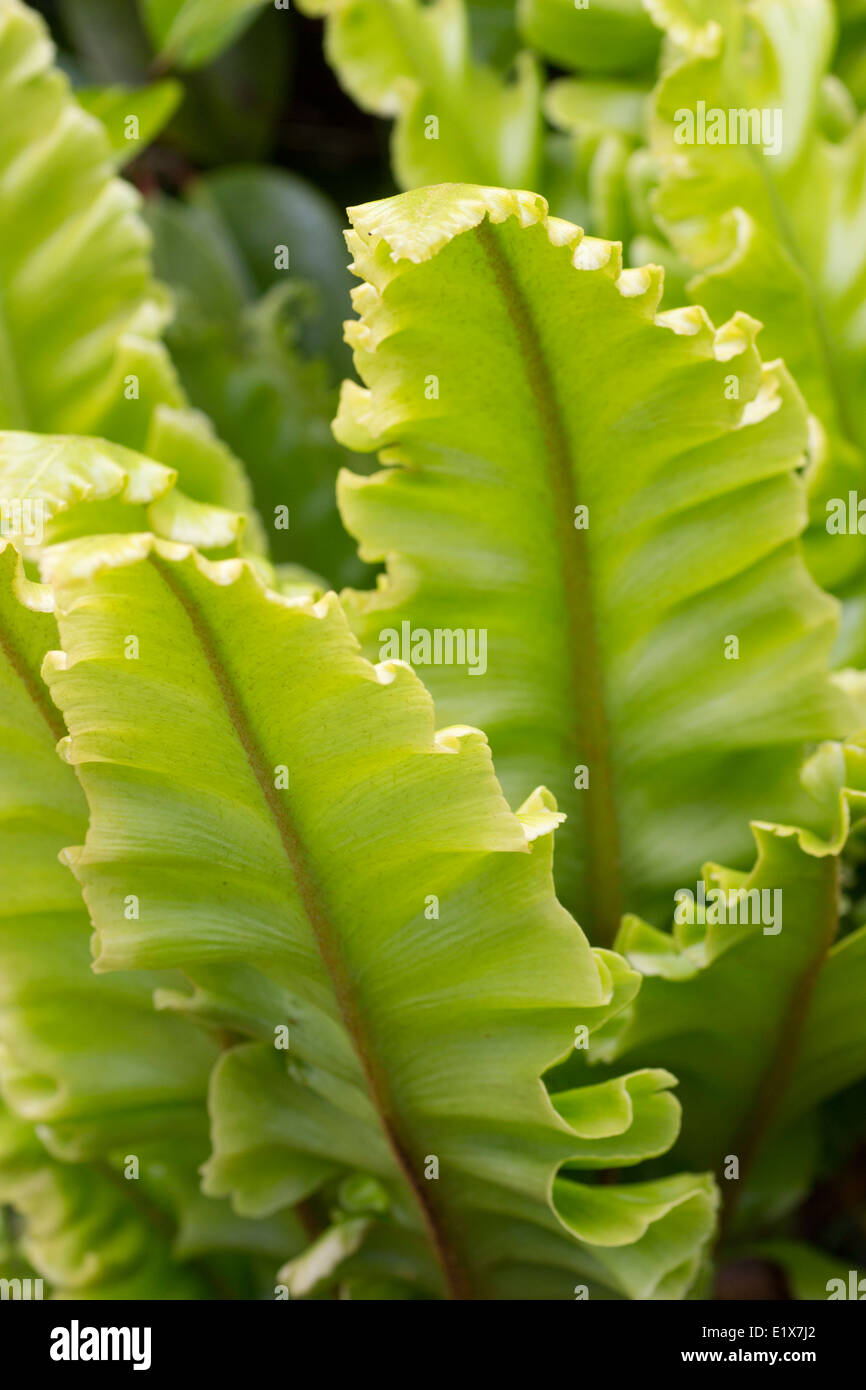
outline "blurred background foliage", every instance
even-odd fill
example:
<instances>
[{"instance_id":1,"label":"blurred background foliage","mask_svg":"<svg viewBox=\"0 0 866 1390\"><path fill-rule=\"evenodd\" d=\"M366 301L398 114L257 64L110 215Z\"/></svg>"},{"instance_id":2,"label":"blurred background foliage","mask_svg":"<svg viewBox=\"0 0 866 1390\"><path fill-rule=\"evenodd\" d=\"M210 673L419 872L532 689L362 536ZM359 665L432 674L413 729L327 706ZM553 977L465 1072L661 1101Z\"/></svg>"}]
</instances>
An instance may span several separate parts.
<instances>
[{"instance_id":1,"label":"blurred background foliage","mask_svg":"<svg viewBox=\"0 0 866 1390\"><path fill-rule=\"evenodd\" d=\"M321 22L268 4L188 6L149 0L47 0L34 6L50 23L60 59L83 103L106 124L122 170L145 197L145 214L153 232L156 273L174 291L175 315L167 340L187 392L247 466L261 516L271 520L278 505L290 508L291 528L271 530L271 552L289 581L295 566L316 573L324 585L367 583L372 570L360 562L335 510L334 482L342 463L369 472L370 461L348 456L330 434L338 385L351 363L341 337L351 283L342 233L345 204L395 191L388 170L388 124L359 111L339 87L322 53ZM275 246L291 247L290 277L275 267ZM228 28L215 24L220 9L240 10ZM176 23L184 10L199 12L201 25ZM138 140L128 138L130 114L138 118ZM486 38L493 44L502 31L490 23Z\"/></svg>"}]
</instances>

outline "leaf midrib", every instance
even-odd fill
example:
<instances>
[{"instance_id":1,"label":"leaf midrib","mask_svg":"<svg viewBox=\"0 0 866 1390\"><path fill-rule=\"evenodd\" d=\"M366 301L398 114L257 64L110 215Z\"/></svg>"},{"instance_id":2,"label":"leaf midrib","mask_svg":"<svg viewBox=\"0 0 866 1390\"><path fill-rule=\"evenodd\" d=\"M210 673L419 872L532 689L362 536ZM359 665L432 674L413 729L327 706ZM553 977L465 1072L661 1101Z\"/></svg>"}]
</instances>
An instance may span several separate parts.
<instances>
[{"instance_id":1,"label":"leaf midrib","mask_svg":"<svg viewBox=\"0 0 866 1390\"><path fill-rule=\"evenodd\" d=\"M492 225L485 220L476 232L514 329L521 362L535 403L545 450L557 549L561 570L569 666L565 675L570 705L567 737L572 756L589 766L589 783L583 792L585 853L583 867L588 913L581 923L600 944L611 945L618 931L623 910L620 834L616 799L611 734L607 715L600 648L596 624L596 608L587 531L574 529L574 510L579 500L578 471L551 369L534 315Z\"/></svg>"},{"instance_id":2,"label":"leaf midrib","mask_svg":"<svg viewBox=\"0 0 866 1390\"><path fill-rule=\"evenodd\" d=\"M217 638L204 616L173 577L170 565L152 551L149 560L186 616L219 691L227 716L260 790L282 846L309 925L333 989L341 1019L358 1057L375 1111L398 1168L418 1208L450 1299L471 1299L468 1276L451 1242L435 1203L415 1171L389 1099L387 1081L365 1027L340 949L339 934L330 920L324 896L308 861L303 843L273 783L272 772L249 719L241 695L232 683L227 662L222 659Z\"/></svg>"}]
</instances>

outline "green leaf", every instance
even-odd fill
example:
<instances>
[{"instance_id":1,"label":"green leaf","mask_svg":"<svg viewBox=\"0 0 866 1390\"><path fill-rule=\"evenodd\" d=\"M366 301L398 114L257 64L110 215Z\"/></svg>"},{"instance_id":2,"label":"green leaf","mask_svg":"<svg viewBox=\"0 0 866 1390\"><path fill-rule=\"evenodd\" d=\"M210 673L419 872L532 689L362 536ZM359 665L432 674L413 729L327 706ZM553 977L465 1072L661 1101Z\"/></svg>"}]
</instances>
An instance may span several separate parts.
<instances>
[{"instance_id":1,"label":"green leaf","mask_svg":"<svg viewBox=\"0 0 866 1390\"><path fill-rule=\"evenodd\" d=\"M518 46L514 0L468 0L468 8L474 51L484 60L503 66L512 59Z\"/></svg>"},{"instance_id":2,"label":"green leaf","mask_svg":"<svg viewBox=\"0 0 866 1390\"><path fill-rule=\"evenodd\" d=\"M84 845L65 854L82 885L99 940L96 970L180 967L196 987L192 996L161 995L161 1003L252 1039L223 1053L212 1082L213 1155L206 1168L206 1191L232 1195L238 1212L259 1216L304 1199L331 1181L360 1172L377 1179L390 1203L352 1262L353 1271L405 1280L417 1293L461 1297L500 1293L524 1266L539 1264L557 1297L570 1297L576 1275L632 1297L682 1296L694 1279L713 1220L714 1188L702 1175L597 1189L563 1175L550 1205L553 1174L572 1156L591 1167L593 1134L598 1135L597 1168L619 1147L633 1162L671 1136L655 1114L660 1076L608 1096L609 1123L597 1096L583 1134L572 1129L549 1101L540 1074L574 1045L576 1028L597 1029L632 997L633 979L615 955L595 952L552 895L550 833L559 818L548 795L538 792L515 817L501 796L482 734L462 726L434 733L432 702L416 676L397 662L374 668L361 657L334 596L315 606L266 591L243 561L212 563L146 535L78 542L78 563L55 570L64 652L48 659L44 673L71 733L63 748L87 792L92 819ZM137 921L126 920L122 903L132 884L142 907ZM139 660L124 661L121 634L138 633Z\"/></svg>"},{"instance_id":3,"label":"green leaf","mask_svg":"<svg viewBox=\"0 0 866 1390\"><path fill-rule=\"evenodd\" d=\"M197 181L188 194L189 223L208 250L209 257L223 266L216 273L233 281L235 298L250 302L287 283L309 286L314 310L304 328L303 350L310 356L325 355L337 370L342 370L346 359L339 332L350 286L342 227L342 215L328 198L304 179L278 168L239 166L220 170ZM181 283L194 273L182 248L177 248ZM276 252L284 246L289 264L287 270L275 264Z\"/></svg>"},{"instance_id":4,"label":"green leaf","mask_svg":"<svg viewBox=\"0 0 866 1390\"><path fill-rule=\"evenodd\" d=\"M351 210L359 319L346 329L365 388L347 383L335 429L343 444L380 452L387 469L368 479L341 476L340 509L366 560L387 560L387 575L375 593L347 595L352 621L368 653L413 656L403 633L422 633L418 653L441 720L470 719L487 731L506 795L514 806L542 779L569 817L559 843L559 889L597 940L611 941L626 906L662 915L675 888L694 879L700 863L723 843L728 860L749 862L748 817L810 814L797 777L804 741L846 732L859 716L825 668L837 625L836 606L809 579L797 542L805 520L804 485L796 473L806 442L803 404L782 363L763 365L754 346L756 324L740 315L718 330L694 307L656 316L661 274L652 267L621 272L619 249L548 215L544 200L531 194L445 186ZM438 663L432 633L473 634L478 648L441 645Z\"/></svg>"},{"instance_id":5,"label":"green leaf","mask_svg":"<svg viewBox=\"0 0 866 1390\"><path fill-rule=\"evenodd\" d=\"M862 664L864 645L861 594L866 552L860 533L829 534L828 504L864 487L866 476L866 358L859 319L866 281L863 228L866 218L866 121L837 118L828 126L828 94L838 113L841 88L827 85L834 34L834 12L827 0L742 0L706 10L707 23L685 23L679 6L668 0L658 10L672 40L671 59L655 93L652 144L663 171L655 207L660 223L691 272L689 296L718 316L743 308L766 324L762 341L768 354L784 356L817 420L811 450L811 527L807 537L807 558L818 581L840 595L857 599L841 658ZM728 111L752 111L769 123L760 140L700 144L697 125L689 144L687 120L701 101L708 112L722 110L728 134Z\"/></svg>"},{"instance_id":6,"label":"green leaf","mask_svg":"<svg viewBox=\"0 0 866 1390\"><path fill-rule=\"evenodd\" d=\"M659 36L641 0L589 0L588 4L579 6L572 0L517 0L520 31L526 42L558 66L595 72L630 72L652 66L659 48Z\"/></svg>"},{"instance_id":7,"label":"green leaf","mask_svg":"<svg viewBox=\"0 0 866 1390\"><path fill-rule=\"evenodd\" d=\"M639 176L641 168L634 154L643 137L649 90L646 80L604 79L561 79L552 83L545 94L544 109L552 124L568 134L573 166L572 181L584 196L581 214L593 234L628 241L642 224L643 202ZM550 200L558 213L567 207L567 184L565 198L558 190L553 192Z\"/></svg>"},{"instance_id":8,"label":"green leaf","mask_svg":"<svg viewBox=\"0 0 866 1390\"><path fill-rule=\"evenodd\" d=\"M242 33L239 39L205 66L183 72L183 103L160 141L185 162L201 168L233 160L266 158L273 147L276 123L292 79L293 23L273 2L262 9L261 18ZM58 0L62 28L73 50L76 67L80 67L88 83L110 85L121 83L134 89L147 86L166 61L154 58L153 44L144 27L138 0Z\"/></svg>"},{"instance_id":9,"label":"green leaf","mask_svg":"<svg viewBox=\"0 0 866 1390\"><path fill-rule=\"evenodd\" d=\"M109 145L103 127L74 104L66 79L50 67L53 52L39 18L14 0L4 0L0 10L0 118L4 134L0 157L0 174L11 188L3 202L0 271L3 293L3 316L0 322L0 419L6 427L85 433L96 411L94 399L111 371L123 332L155 335L166 314L149 274L146 233L134 214L136 196L130 187L111 176ZM27 162L13 183L9 176L26 151Z\"/></svg>"},{"instance_id":10,"label":"green leaf","mask_svg":"<svg viewBox=\"0 0 866 1390\"><path fill-rule=\"evenodd\" d=\"M580 81L565 78L552 83L546 93L545 108L553 124L562 129L600 133L613 131L636 140L642 136L644 129L647 101L651 88L646 80L601 79Z\"/></svg>"},{"instance_id":11,"label":"green leaf","mask_svg":"<svg viewBox=\"0 0 866 1390\"><path fill-rule=\"evenodd\" d=\"M46 1151L31 1128L13 1117L0 1103L0 1199L9 1202L24 1220L25 1228L20 1243L23 1254L50 1286L54 1299L201 1299L213 1294L203 1276L176 1264L172 1259L171 1240L165 1231L166 1215L159 1206L151 1206L134 1184L108 1166L72 1165L56 1161Z\"/></svg>"},{"instance_id":12,"label":"green leaf","mask_svg":"<svg viewBox=\"0 0 866 1390\"><path fill-rule=\"evenodd\" d=\"M133 1155L140 1161L142 1184L165 1213L166 1240L174 1258L195 1259L216 1249L238 1252L237 1275L247 1277L248 1253L278 1259L300 1246L298 1226L287 1212L264 1224L238 1220L224 1204L200 1196L197 1170L207 1151L206 1089L220 1042L182 1017L153 1011L153 989L173 983L163 975L136 973L105 979L92 974L89 918L73 878L57 859L67 840L86 830L86 805L73 771L57 758L56 745L66 729L39 676L42 662L59 641L50 591L27 578L19 554L4 541L0 556L0 865L4 886L0 931L0 1090L17 1118L34 1133L26 1148L33 1163L15 1171L7 1199L32 1218L28 1230L38 1249L47 1235L52 1245L45 1257L32 1256L44 1277L89 1286L103 1280L103 1259L114 1260L111 1231L116 1218L119 1244L147 1240L152 1224L137 1211L138 1178L124 1182L115 1171ZM111 505L140 516L146 503L152 517L163 504L173 472L105 442L0 434L0 488L44 501L48 533L77 513ZM105 1249L91 1250L73 1231L90 1192L98 1208L79 1233L85 1242L106 1230ZM100 1297L125 1297L126 1278L113 1272ZM195 1286L198 1279L178 1273L164 1282L180 1291ZM140 1296L170 1296L146 1291L153 1261L146 1257ZM63 1244L62 1275L53 1269L55 1243ZM77 1165L75 1173L60 1172L58 1159ZM137 1245L128 1252L131 1263L139 1261ZM114 1185L129 1194L118 1203Z\"/></svg>"},{"instance_id":13,"label":"green leaf","mask_svg":"<svg viewBox=\"0 0 866 1390\"><path fill-rule=\"evenodd\" d=\"M4 888L0 940L0 1084L10 1112L0 1119L0 1199L10 1202L28 1220L25 1248L41 1276L84 1297L198 1297L209 1292L197 1275L166 1267L170 1257L196 1255L230 1240L241 1250L256 1250L264 1238L256 1222L239 1225L222 1204L198 1197L196 1171L206 1152L206 1086L219 1045L181 1017L154 1013L151 993L163 977L135 973L104 979L93 976L89 949L90 923L75 882L57 859L70 834L85 833L87 808L73 772L56 757L55 746L65 728L39 677L41 661L58 640L49 591L27 579L15 550L7 544L0 553L0 860ZM270 1255L284 1255L299 1238L280 1216L271 1240ZM142 1173L126 1182L114 1157L126 1164L130 1155L139 1159ZM138 1198L146 1189L156 1202L157 1230Z\"/></svg>"},{"instance_id":14,"label":"green leaf","mask_svg":"<svg viewBox=\"0 0 866 1390\"><path fill-rule=\"evenodd\" d=\"M113 174L114 158L105 128L74 101L66 78L51 66L54 54L41 19L16 0L0 0L0 178L6 191L0 210L0 428L11 430L98 436L141 452L178 471L184 491L193 501L250 513L250 491L239 464L216 438L208 422L191 411L159 337L170 315L166 295L152 277L149 235L138 214L138 194ZM263 544L253 515L248 516L247 544L254 550Z\"/></svg>"},{"instance_id":15,"label":"green leaf","mask_svg":"<svg viewBox=\"0 0 866 1390\"><path fill-rule=\"evenodd\" d=\"M646 1070L594 1085L556 1093L553 1098L556 1109L580 1137L587 1141L587 1159L576 1153L566 1166L570 1169L597 1168L600 1157L613 1166L628 1166L667 1152L678 1137L680 1126L680 1108L668 1088L677 1082L671 1072Z\"/></svg>"},{"instance_id":16,"label":"green leaf","mask_svg":"<svg viewBox=\"0 0 866 1390\"><path fill-rule=\"evenodd\" d=\"M118 166L122 166L137 155L156 138L171 119L183 99L183 87L169 78L141 88L131 88L118 84L107 87L77 89L75 94L79 104L102 122L106 129Z\"/></svg>"},{"instance_id":17,"label":"green leaf","mask_svg":"<svg viewBox=\"0 0 866 1390\"><path fill-rule=\"evenodd\" d=\"M273 1274L259 1275L258 1268L299 1247L300 1231L291 1215L270 1223L254 1223L234 1217L225 1205L199 1196L195 1187L196 1147L187 1154L185 1167L166 1164L159 1145L138 1146L139 1172L132 1176L128 1157L76 1163L60 1162L41 1141L37 1130L12 1114L0 1100L0 1201L8 1201L17 1236L14 1253L31 1267L9 1269L9 1277L40 1277L46 1285L43 1296L62 1299L115 1300L254 1298L273 1297Z\"/></svg>"},{"instance_id":18,"label":"green leaf","mask_svg":"<svg viewBox=\"0 0 866 1390\"><path fill-rule=\"evenodd\" d=\"M153 51L142 21L138 0L58 0L59 19L72 51L93 84L108 85L118 82L137 86L146 79L147 70L153 62Z\"/></svg>"},{"instance_id":19,"label":"green leaf","mask_svg":"<svg viewBox=\"0 0 866 1390\"><path fill-rule=\"evenodd\" d=\"M225 48L232 44L270 0L140 0L142 16L164 66L176 65L182 68L196 68L210 62Z\"/></svg>"},{"instance_id":20,"label":"green leaf","mask_svg":"<svg viewBox=\"0 0 866 1390\"><path fill-rule=\"evenodd\" d=\"M241 513L196 502L174 490L177 472L129 449L97 439L0 431L0 521L3 533L30 557L82 533L133 530L148 526L167 539L195 544L206 550L235 552L246 520Z\"/></svg>"},{"instance_id":21,"label":"green leaf","mask_svg":"<svg viewBox=\"0 0 866 1390\"><path fill-rule=\"evenodd\" d=\"M836 0L839 13L840 33L835 56L835 69L861 111L866 105L866 48L863 41L866 36L866 9L861 0Z\"/></svg>"},{"instance_id":22,"label":"green leaf","mask_svg":"<svg viewBox=\"0 0 866 1390\"><path fill-rule=\"evenodd\" d=\"M7 1099L23 1118L57 1132L57 1143L82 1151L109 1141L113 1147L128 1141L123 1118L137 1110L135 1136L166 1127L172 1118L185 1133L200 1114L207 1078L218 1051L204 1033L178 1027L178 1021L153 1015L150 1000L156 977L97 982L90 972L88 920L75 883L56 858L71 834L86 828L86 807L73 773L56 758L55 747L65 728L38 675L43 658L58 639L47 590L26 580L17 552L7 544L0 555L2 634L0 646L0 713L3 729L0 785L3 805L0 851L5 888L0 939L3 983L0 1034L3 1085Z\"/></svg>"},{"instance_id":23,"label":"green leaf","mask_svg":"<svg viewBox=\"0 0 866 1390\"><path fill-rule=\"evenodd\" d=\"M727 896L709 897L705 915L679 904L672 936L627 918L616 944L645 980L627 1015L609 1029L606 1055L618 1065L641 1066L648 1060L677 1070L684 1098L684 1123L676 1159L711 1167L721 1175L727 1210L725 1227L741 1237L764 1229L801 1199L813 1177L823 1102L866 1076L866 1053L862 1025L862 1001L866 980L866 927L839 937L839 859L852 823L866 813L866 749L826 744L807 766L806 777L824 823L822 835L779 825L754 825L759 856L748 876L710 864L702 871L707 891L719 890ZM754 895L748 908L736 906L734 893ZM734 1157L739 1171L724 1172Z\"/></svg>"},{"instance_id":24,"label":"green leaf","mask_svg":"<svg viewBox=\"0 0 866 1390\"><path fill-rule=\"evenodd\" d=\"M530 188L536 186L540 136L539 75L536 63L528 52L516 56L513 79L504 78L490 66L478 64L472 57L469 22L464 0L347 0L297 0L301 12L326 17L325 52L342 85L361 108L396 120L392 140L392 159L397 182L405 187L462 179Z\"/></svg>"}]
</instances>

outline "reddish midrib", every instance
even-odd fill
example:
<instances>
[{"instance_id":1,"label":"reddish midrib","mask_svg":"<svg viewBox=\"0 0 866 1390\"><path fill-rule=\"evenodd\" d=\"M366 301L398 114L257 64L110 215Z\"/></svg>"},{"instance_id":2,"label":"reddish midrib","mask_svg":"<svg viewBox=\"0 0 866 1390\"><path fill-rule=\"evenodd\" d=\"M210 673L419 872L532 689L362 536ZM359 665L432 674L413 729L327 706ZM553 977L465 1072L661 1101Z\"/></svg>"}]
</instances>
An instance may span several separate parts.
<instances>
[{"instance_id":1,"label":"reddish midrib","mask_svg":"<svg viewBox=\"0 0 866 1390\"><path fill-rule=\"evenodd\" d=\"M556 546L560 562L566 640L571 662L565 675L569 714L569 765L577 759L589 765L589 785L582 794L585 853L582 857L587 909L582 924L596 942L607 945L616 937L623 909L620 839L615 793L611 735L607 717L601 655L595 619L595 601L587 533L574 527L575 506L581 502L576 459L565 426L553 376L533 314L494 230L486 221L476 231L512 323L525 373L536 406L550 485Z\"/></svg>"}]
</instances>

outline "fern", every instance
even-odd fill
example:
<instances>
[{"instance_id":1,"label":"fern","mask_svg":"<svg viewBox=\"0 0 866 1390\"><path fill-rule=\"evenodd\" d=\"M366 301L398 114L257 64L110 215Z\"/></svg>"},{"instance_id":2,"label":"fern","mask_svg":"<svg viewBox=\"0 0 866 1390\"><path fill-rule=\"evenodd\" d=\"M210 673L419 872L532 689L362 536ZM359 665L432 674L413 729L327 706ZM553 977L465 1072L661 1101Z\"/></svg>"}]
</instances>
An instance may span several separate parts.
<instances>
[{"instance_id":1,"label":"fern","mask_svg":"<svg viewBox=\"0 0 866 1390\"><path fill-rule=\"evenodd\" d=\"M861 73L852 48L863 6L826 0L598 0L584 12L564 0L306 0L341 84L367 112L391 119L393 176L409 192L352 209L356 318L345 331L362 382L344 385L332 442L324 432L336 375L345 373L343 255L328 200L283 169L223 168L194 180L188 160L223 162L231 144L221 114L236 100L240 149L259 116L242 109L251 60L271 91L295 23L254 0L133 0L120 20L97 3L63 11L91 87L72 94L40 20L18 0L0 0L0 865L0 1264L4 1279L38 1279L59 1299L677 1299L725 1295L730 1263L759 1259L794 1298L823 1298L860 1249L850 1231L816 1229L809 1196L834 1171L841 1186L863 1135L866 757L861 676L863 592L862 536L828 534L826 505L861 482ZM780 151L680 143L676 126L697 101L782 114ZM346 450L380 458L379 473L342 473L339 502L361 560L336 522L330 474ZM735 905L733 922L682 916L685 887ZM91 60L98 16L107 40L131 40L120 71ZM365 583L362 561L386 566L375 588L321 596L329 580ZM120 166L144 189L169 188L144 211ZM277 158L298 131L273 113Z\"/></svg>"},{"instance_id":2,"label":"fern","mask_svg":"<svg viewBox=\"0 0 866 1390\"><path fill-rule=\"evenodd\" d=\"M152 277L148 234L137 213L138 200L131 187L114 176L112 148L103 126L74 101L66 79L52 65L53 51L40 20L17 0L2 0L0 7L0 176L4 189L0 225L0 424L4 429L99 436L147 454L181 473L186 491L192 500L250 513L250 488L237 462L216 438L206 419L190 410L160 338L168 317L167 297ZM247 537L261 550L254 516Z\"/></svg>"},{"instance_id":3,"label":"fern","mask_svg":"<svg viewBox=\"0 0 866 1390\"><path fill-rule=\"evenodd\" d=\"M167 340L190 398L214 421L221 434L243 460L253 486L258 512L268 522L271 554L275 562L304 567L343 584L366 578L333 505L336 474L348 457L334 439L329 425L336 406L336 379L346 368L341 328L349 286L340 219L317 191L279 171L236 169L200 181L184 204L163 197L148 208L157 272L175 293L177 309ZM285 246L291 271L274 269L274 246Z\"/></svg>"},{"instance_id":4,"label":"fern","mask_svg":"<svg viewBox=\"0 0 866 1390\"><path fill-rule=\"evenodd\" d=\"M420 0L299 0L298 8L308 14L326 17L326 52L348 92L363 109L396 118L392 140L392 157L397 180L405 188L458 178L525 188L536 186L541 139L540 80L537 64L526 51L518 56L514 78L509 82L489 64L479 64L472 55L469 16L463 0L438 0L429 5Z\"/></svg>"},{"instance_id":5,"label":"fern","mask_svg":"<svg viewBox=\"0 0 866 1390\"><path fill-rule=\"evenodd\" d=\"M100 1296L119 1296L126 1287L115 1257L87 1251L73 1231L83 1193L106 1192L102 1224L84 1228L85 1241L135 1204L110 1193L119 1148L149 1145L151 1162L167 1174L179 1197L172 1230L187 1208L205 1234L209 1224L252 1250L263 1238L247 1224L236 1231L219 1203L204 1212L194 1173L207 1151L206 1084L218 1047L199 1032L155 1016L150 1001L155 980L137 976L99 989L89 970L87 915L56 858L68 828L84 815L74 773L58 764L53 746L64 731L38 676L43 656L57 642L49 593L28 581L14 548L2 553L2 755L4 910L0 960L0 1069L5 1096L23 1122L9 1119L14 1142L2 1165L11 1185L5 1194L28 1216L25 1244L41 1274L60 1287L100 1286ZM246 500L246 483L202 419L187 410L162 347L150 334L160 325L159 294L149 275L146 234L134 215L130 191L111 176L107 144L99 126L75 106L62 79L48 68L51 53L39 25L23 7L9 3L0 9L0 105L5 111L0 161L6 171L27 168L13 180L17 199L5 198L3 216L21 220L2 257L2 396L5 422L50 427L78 422L113 430L115 438L149 439L168 460L182 453L188 481L204 494ZM120 530L137 522L220 553L235 552L244 528L239 514L172 492L177 473L115 443L9 430L0 433L0 476L5 534L15 533L29 555L82 529ZM106 386L124 380L128 366L143 388L123 416L109 407ZM42 287L50 328L33 315L33 276ZM188 1291L208 1286L179 1272L165 1287ZM148 1240L148 1222L132 1217L139 1244ZM70 281L82 296L73 313L65 298ZM137 1296L157 1282L144 1271ZM56 1241L64 1248L60 1273L54 1267ZM278 1231L278 1250L292 1237L291 1229ZM76 1160L68 1174L56 1160Z\"/></svg>"},{"instance_id":6,"label":"fern","mask_svg":"<svg viewBox=\"0 0 866 1390\"><path fill-rule=\"evenodd\" d=\"M805 521L805 489L794 473L806 447L805 412L782 364L761 365L752 321L739 315L717 331L699 309L656 314L661 279L651 268L621 272L618 249L547 215L542 198L457 186L407 195L353 210L355 270L367 283L355 294L361 320L347 329L366 390L347 383L336 429L350 448L380 450L389 468L369 479L342 476L342 514L368 560L387 559L388 576L375 593L349 595L359 634L371 654L405 629L485 631L489 674L474 680L467 664L423 666L442 718L470 718L487 731L506 794L519 800L542 778L568 813L560 887L597 939L611 941L626 905L653 913L724 843L732 860L748 856L747 817L809 814L796 786L804 740L843 734L859 717L825 671L837 624L833 605L810 581L795 544Z\"/></svg>"},{"instance_id":7,"label":"fern","mask_svg":"<svg viewBox=\"0 0 866 1390\"><path fill-rule=\"evenodd\" d=\"M562 1177L549 1197L554 1171L572 1159L589 1168L634 1162L670 1144L677 1124L666 1101L660 1126L653 1094L673 1078L652 1074L631 1089L547 1099L539 1075L573 1043L575 1027L593 1027L626 1002L634 987L615 956L596 955L551 894L550 833L558 818L547 795L538 792L515 818L501 797L482 735L464 727L433 734L431 701L418 680L400 664L373 668L359 656L344 617L333 599L315 608L268 594L240 561L211 565L161 542L134 535L114 545L109 568L77 579L89 541L73 542L54 571L65 654L50 659L45 674L70 730L64 757L76 767L90 801L90 828L83 848L67 850L99 935L96 969L182 968L197 987L192 997L166 1001L254 1039L227 1052L213 1074L214 1153L207 1167L206 1192L232 1195L238 1210L257 1216L306 1199L328 1182L358 1171L376 1176L390 1207L369 1248L369 1269L406 1278L417 1292L466 1297L494 1293L523 1266L542 1265L538 1284L568 1298L576 1274L641 1297L683 1292L693 1280L712 1221L713 1191L704 1178L682 1176L627 1188L596 1188ZM119 627L139 633L140 660L124 662ZM132 884L142 907L136 923L125 921L121 904ZM122 690L127 723L110 727L105 715ZM288 1059L278 1040L281 1028L289 1028Z\"/></svg>"},{"instance_id":8,"label":"fern","mask_svg":"<svg viewBox=\"0 0 866 1390\"><path fill-rule=\"evenodd\" d=\"M860 746L825 745L807 765L805 778L823 818L822 834L783 826L755 825L758 856L751 873L742 874L711 865L703 870L708 891L777 894L778 927L680 921L669 934L627 917L616 946L646 978L626 1020L611 1028L602 1050L620 1065L639 1066L644 1056L678 1069L686 1117L676 1159L708 1166L719 1174L724 1197L722 1230L729 1252L772 1232L811 1188L821 1156L822 1106L866 1076L866 1053L862 1025L862 1001L866 972L866 927L840 932L839 866L848 835L866 807L866 755Z\"/></svg>"},{"instance_id":9,"label":"fern","mask_svg":"<svg viewBox=\"0 0 866 1390\"><path fill-rule=\"evenodd\" d=\"M863 487L866 422L863 411L864 358L858 315L866 281L863 253L865 124L836 80L828 75L833 49L835 16L829 0L794 0L783 5L728 3L699 24L683 17L686 7L667 0L655 8L673 39L671 64L660 80L653 99L652 144L663 171L654 206L658 221L690 271L689 296L721 316L741 307L763 322L766 351L784 356L817 420L812 446L811 519L807 555L819 583L850 600L844 658L862 665L863 538L858 534L828 534L828 503ZM709 108L766 110L777 120L782 149L770 158L755 144L700 145L675 143L676 111L695 110L699 97Z\"/></svg>"},{"instance_id":10,"label":"fern","mask_svg":"<svg viewBox=\"0 0 866 1390\"><path fill-rule=\"evenodd\" d=\"M152 996L158 978L139 974L99 981L90 971L88 918L72 880L56 859L72 827L87 824L83 798L72 769L57 760L54 747L64 727L39 678L41 660L58 639L48 591L26 579L18 553L8 544L0 555L0 785L3 799L0 856L6 888L0 936L0 1078L11 1113L1 1122L0 1195L25 1216L24 1251L41 1276L66 1295L97 1297L185 1297L221 1295L203 1274L168 1268L171 1257L227 1247L276 1257L301 1235L283 1213L270 1231L233 1219L224 1204L201 1202L195 1170L207 1154L206 1088L219 1048L217 1041L179 1018L153 1013Z\"/></svg>"}]
</instances>

